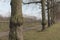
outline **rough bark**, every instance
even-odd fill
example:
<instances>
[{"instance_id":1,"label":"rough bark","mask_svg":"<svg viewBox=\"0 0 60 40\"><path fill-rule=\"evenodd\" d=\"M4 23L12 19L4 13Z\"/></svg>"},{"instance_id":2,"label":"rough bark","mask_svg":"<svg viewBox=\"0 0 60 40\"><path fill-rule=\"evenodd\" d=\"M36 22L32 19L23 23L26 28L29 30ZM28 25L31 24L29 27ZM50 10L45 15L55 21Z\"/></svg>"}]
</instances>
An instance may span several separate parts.
<instances>
[{"instance_id":1,"label":"rough bark","mask_svg":"<svg viewBox=\"0 0 60 40\"><path fill-rule=\"evenodd\" d=\"M50 9L50 0L47 0L47 4L48 14L48 27L52 26L51 25L51 20L50 11L49 7Z\"/></svg>"},{"instance_id":2,"label":"rough bark","mask_svg":"<svg viewBox=\"0 0 60 40\"><path fill-rule=\"evenodd\" d=\"M51 6L53 6L53 8L51 8L51 13L52 11L51 16L51 24L54 24L55 22L55 11L54 0L51 0Z\"/></svg>"},{"instance_id":3,"label":"rough bark","mask_svg":"<svg viewBox=\"0 0 60 40\"><path fill-rule=\"evenodd\" d=\"M53 24L53 15L54 11L53 13L53 8L51 8L51 24ZM53 6L53 0L51 0L51 6Z\"/></svg>"},{"instance_id":4,"label":"rough bark","mask_svg":"<svg viewBox=\"0 0 60 40\"><path fill-rule=\"evenodd\" d=\"M41 2L42 6L42 32L45 28L46 23L45 16L45 7L46 5L45 4L46 0L41 0L42 4Z\"/></svg>"},{"instance_id":5,"label":"rough bark","mask_svg":"<svg viewBox=\"0 0 60 40\"><path fill-rule=\"evenodd\" d=\"M22 26L21 26L23 23L22 11L22 7L21 2L23 1L19 0L11 0L11 13L10 24L9 28L10 28L9 36L9 40L23 40L22 30Z\"/></svg>"},{"instance_id":6,"label":"rough bark","mask_svg":"<svg viewBox=\"0 0 60 40\"><path fill-rule=\"evenodd\" d=\"M56 16L56 9L55 4L55 0L53 0L53 7L54 5L53 10L54 13L53 14L53 24L55 24Z\"/></svg>"}]
</instances>

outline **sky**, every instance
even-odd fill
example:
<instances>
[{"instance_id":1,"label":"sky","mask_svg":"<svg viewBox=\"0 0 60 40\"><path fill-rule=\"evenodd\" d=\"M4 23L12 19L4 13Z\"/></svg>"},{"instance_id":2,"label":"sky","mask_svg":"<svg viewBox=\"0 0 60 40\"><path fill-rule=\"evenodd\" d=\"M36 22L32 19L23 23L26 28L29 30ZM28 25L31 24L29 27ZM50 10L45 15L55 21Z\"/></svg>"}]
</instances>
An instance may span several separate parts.
<instances>
[{"instance_id":1,"label":"sky","mask_svg":"<svg viewBox=\"0 0 60 40\"><path fill-rule=\"evenodd\" d=\"M10 4L9 0L0 0L0 15L1 15L5 17L5 16L8 17L9 16L11 11Z\"/></svg>"},{"instance_id":2,"label":"sky","mask_svg":"<svg viewBox=\"0 0 60 40\"><path fill-rule=\"evenodd\" d=\"M38 18L36 19L42 18L41 13L41 9L38 8L42 8L38 6L40 6L40 4L36 4L24 5L22 3L22 11L23 15L34 16ZM0 0L0 15L2 15L4 17L9 17L11 15L11 11L10 0ZM24 1L25 3L25 0Z\"/></svg>"}]
</instances>

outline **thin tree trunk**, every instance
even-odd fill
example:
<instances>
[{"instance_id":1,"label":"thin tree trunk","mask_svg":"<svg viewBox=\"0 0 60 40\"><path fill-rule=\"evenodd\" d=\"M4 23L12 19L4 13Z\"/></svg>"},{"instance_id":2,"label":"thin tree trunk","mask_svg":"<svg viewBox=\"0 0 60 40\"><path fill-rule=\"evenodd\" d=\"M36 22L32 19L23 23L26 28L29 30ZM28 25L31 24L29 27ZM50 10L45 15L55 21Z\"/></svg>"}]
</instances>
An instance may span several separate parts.
<instances>
[{"instance_id":1,"label":"thin tree trunk","mask_svg":"<svg viewBox=\"0 0 60 40\"><path fill-rule=\"evenodd\" d=\"M53 8L51 8L51 24L53 24L53 12L54 14ZM53 6L53 0L51 0L51 6Z\"/></svg>"},{"instance_id":2,"label":"thin tree trunk","mask_svg":"<svg viewBox=\"0 0 60 40\"><path fill-rule=\"evenodd\" d=\"M53 23L54 25L56 18L56 16L55 13L56 15L55 10L56 6L55 5L55 0L53 0L53 7L54 5L53 10Z\"/></svg>"},{"instance_id":3,"label":"thin tree trunk","mask_svg":"<svg viewBox=\"0 0 60 40\"><path fill-rule=\"evenodd\" d=\"M46 0L41 0L42 4L42 32L45 28L45 24L46 26L45 20L46 22L45 17L45 7L46 5L45 4Z\"/></svg>"},{"instance_id":4,"label":"thin tree trunk","mask_svg":"<svg viewBox=\"0 0 60 40\"><path fill-rule=\"evenodd\" d=\"M50 10L52 10L51 17L51 24L54 24L56 19L56 13L55 12L56 8L55 1L54 0L50 1L53 3L50 4L54 7Z\"/></svg>"},{"instance_id":5,"label":"thin tree trunk","mask_svg":"<svg viewBox=\"0 0 60 40\"><path fill-rule=\"evenodd\" d=\"M10 28L9 36L9 40L23 40L22 27L21 25L23 24L23 20L22 13L22 7L21 2L23 1L19 0L11 0L11 15L10 24L9 28ZM18 34L18 32L19 32L19 33Z\"/></svg>"}]
</instances>

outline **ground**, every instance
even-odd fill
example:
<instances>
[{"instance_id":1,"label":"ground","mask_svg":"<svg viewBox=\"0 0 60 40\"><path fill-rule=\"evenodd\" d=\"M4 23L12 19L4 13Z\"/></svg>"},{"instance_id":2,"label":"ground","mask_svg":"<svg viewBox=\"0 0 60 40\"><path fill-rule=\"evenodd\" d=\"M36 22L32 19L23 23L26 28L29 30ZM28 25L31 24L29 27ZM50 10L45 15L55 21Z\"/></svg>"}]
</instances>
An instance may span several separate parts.
<instances>
[{"instance_id":1,"label":"ground","mask_svg":"<svg viewBox=\"0 0 60 40\"><path fill-rule=\"evenodd\" d=\"M42 32L38 32L37 30L31 30L24 33L24 39L27 40L60 40L60 23L56 23L58 24L55 24L49 28L48 28Z\"/></svg>"},{"instance_id":2,"label":"ground","mask_svg":"<svg viewBox=\"0 0 60 40\"><path fill-rule=\"evenodd\" d=\"M23 32L24 38L24 40L60 40L60 22L57 22L57 23L48 28L46 28L43 32L39 32L39 29L38 31L39 27L35 24L36 26L36 28L32 30L29 30L29 28L27 28L28 30ZM8 40L8 36L4 35L5 36L1 36L0 39L1 40ZM6 33L2 32L0 32L4 34L8 34L8 32ZM25 28L24 30L26 30ZM31 28L32 28L32 27L31 26ZM38 28L37 28L37 27L38 27Z\"/></svg>"}]
</instances>

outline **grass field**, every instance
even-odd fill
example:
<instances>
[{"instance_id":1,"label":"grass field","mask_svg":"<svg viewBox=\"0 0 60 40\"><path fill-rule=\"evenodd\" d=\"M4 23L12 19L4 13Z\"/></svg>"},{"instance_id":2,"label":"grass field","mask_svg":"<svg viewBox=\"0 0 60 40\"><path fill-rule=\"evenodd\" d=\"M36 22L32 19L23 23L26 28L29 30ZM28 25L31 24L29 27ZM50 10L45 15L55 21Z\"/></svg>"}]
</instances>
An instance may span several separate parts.
<instances>
[{"instance_id":1,"label":"grass field","mask_svg":"<svg viewBox=\"0 0 60 40\"><path fill-rule=\"evenodd\" d=\"M0 23L0 32L8 31L9 29L9 23Z\"/></svg>"},{"instance_id":2,"label":"grass field","mask_svg":"<svg viewBox=\"0 0 60 40\"><path fill-rule=\"evenodd\" d=\"M54 25L49 28L48 28L42 32L38 32L37 30L32 30L25 32L24 33L24 40L60 40L60 23L58 23Z\"/></svg>"},{"instance_id":3,"label":"grass field","mask_svg":"<svg viewBox=\"0 0 60 40\"><path fill-rule=\"evenodd\" d=\"M9 29L9 22L4 22L0 23L0 32L8 31ZM24 28L29 27L36 27L36 25L40 25L40 22L34 22L28 23L30 22L27 22L23 23L23 26Z\"/></svg>"},{"instance_id":4,"label":"grass field","mask_svg":"<svg viewBox=\"0 0 60 40\"><path fill-rule=\"evenodd\" d=\"M55 24L49 28L46 29L42 32L38 32L38 30L31 30L24 32L23 31L24 39L25 40L60 40L60 23L57 23ZM6 36L0 38L3 38L0 40L8 40Z\"/></svg>"}]
</instances>

